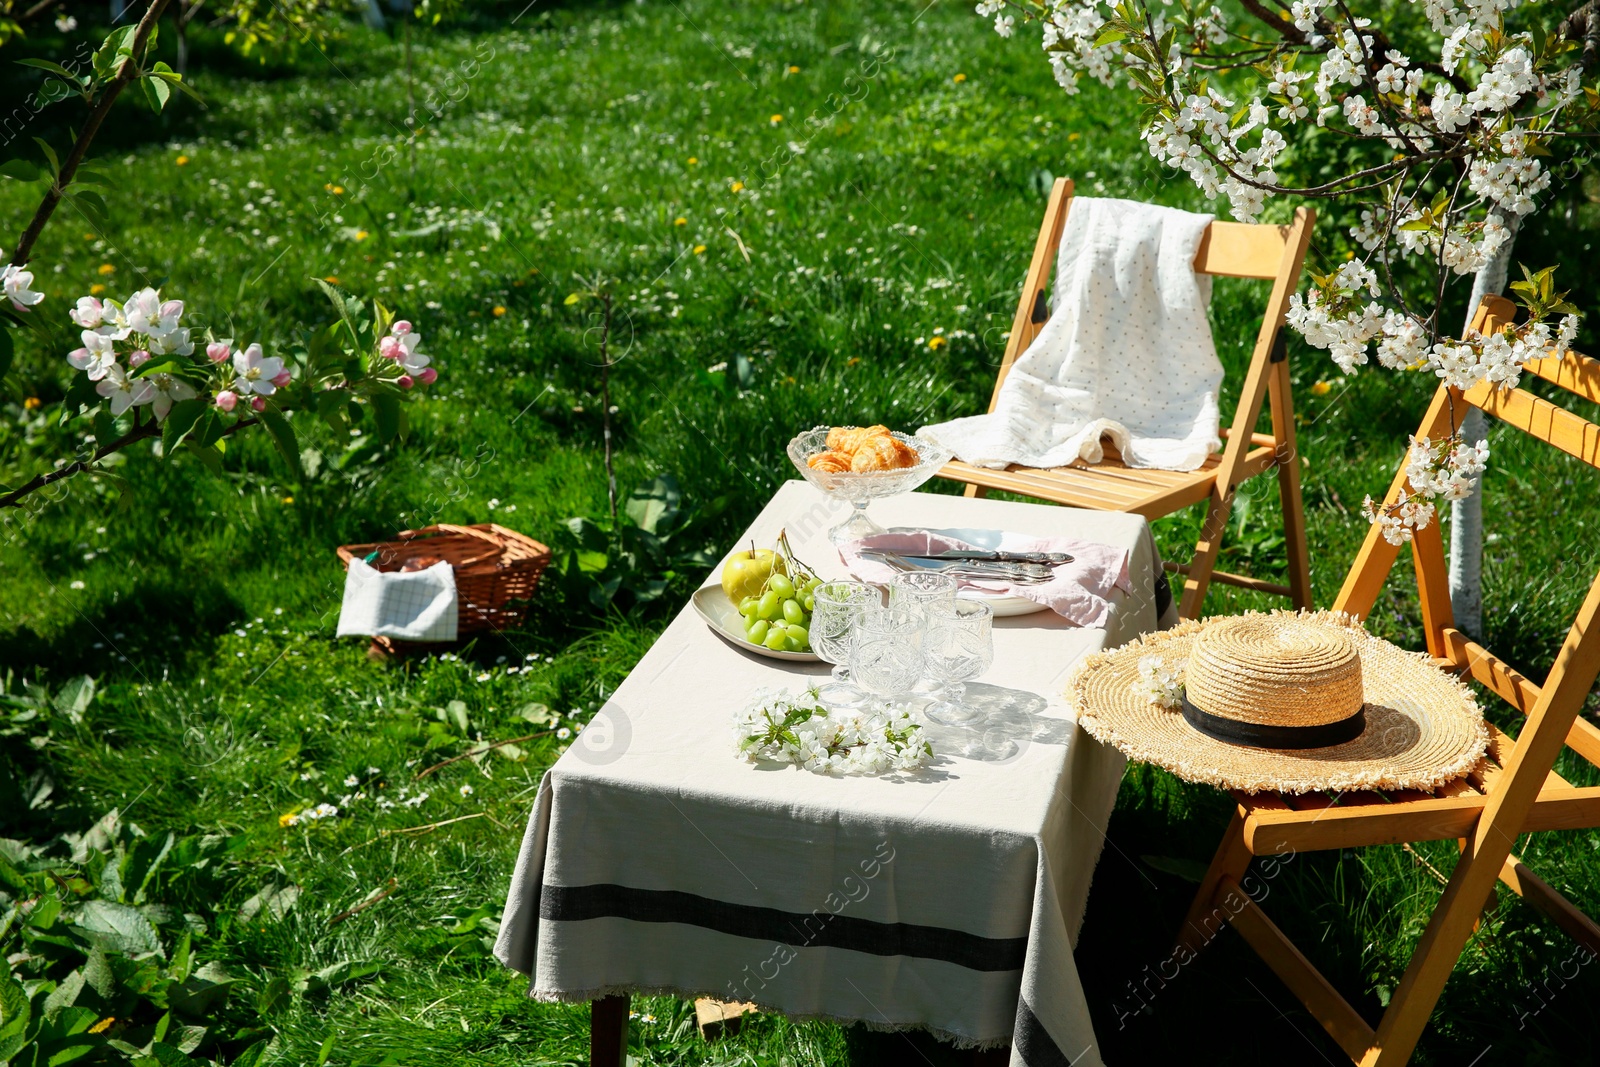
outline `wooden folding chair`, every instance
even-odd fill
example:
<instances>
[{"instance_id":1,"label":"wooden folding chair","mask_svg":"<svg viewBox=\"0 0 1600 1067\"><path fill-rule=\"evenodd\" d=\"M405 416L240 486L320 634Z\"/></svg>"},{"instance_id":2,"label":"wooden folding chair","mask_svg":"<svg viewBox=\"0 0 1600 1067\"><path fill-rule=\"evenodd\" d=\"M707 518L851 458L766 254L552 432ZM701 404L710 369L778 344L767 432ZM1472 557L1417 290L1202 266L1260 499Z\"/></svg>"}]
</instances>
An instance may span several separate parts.
<instances>
[{"instance_id":1,"label":"wooden folding chair","mask_svg":"<svg viewBox=\"0 0 1600 1067\"><path fill-rule=\"evenodd\" d=\"M1600 730L1578 715L1600 669L1600 576L1594 581L1545 681L1536 685L1454 627L1439 525L1436 521L1415 535L1412 547L1428 652L1439 666L1480 683L1527 717L1515 741L1492 727L1489 755L1472 774L1431 791L1321 795L1233 794L1239 804L1179 934L1177 953L1198 952L1227 921L1270 965L1358 1065L1400 1065L1408 1060L1498 878L1590 950L1600 955L1600 927L1529 870L1512 850L1521 832L1600 827L1600 787L1575 788L1552 769L1563 743L1600 767ZM1376 1030L1365 1021L1239 886L1252 857L1458 837L1463 852ZM1465 393L1440 387L1418 433L1438 439L1457 429L1470 404L1595 467L1600 467L1600 427L1527 391L1480 385ZM1333 607L1363 618L1370 612L1400 551L1372 527ZM1568 351L1527 364L1528 371L1590 401L1600 402L1600 361ZM1504 298L1490 296L1481 305L1474 324L1486 333L1511 320L1516 309ZM1403 465L1386 498L1392 504L1406 485Z\"/></svg>"},{"instance_id":2,"label":"wooden folding chair","mask_svg":"<svg viewBox=\"0 0 1600 1067\"><path fill-rule=\"evenodd\" d=\"M1209 582L1215 581L1289 597L1297 607L1310 607L1310 583L1287 353L1281 330L1290 296L1296 291L1315 216L1314 211L1302 207L1288 226L1214 222L1208 227L1195 260L1195 271L1212 275L1270 280L1273 284L1232 424L1223 430L1225 450L1210 456L1198 471L1182 472L1128 468L1108 441L1103 462L1042 469L1013 465L1002 471L953 461L940 470L940 476L967 483L966 496L984 496L991 488L1082 508L1136 513L1153 520L1209 499L1208 515L1190 563L1168 568L1186 575L1179 613L1185 618L1198 617ZM1236 488L1244 481L1274 468L1278 471L1289 569L1288 586L1215 569ZM1034 340L1049 317L1048 285L1073 195L1073 182L1062 178L1053 186L991 401L993 412L1009 369ZM1266 398L1270 398L1272 433L1254 432Z\"/></svg>"}]
</instances>

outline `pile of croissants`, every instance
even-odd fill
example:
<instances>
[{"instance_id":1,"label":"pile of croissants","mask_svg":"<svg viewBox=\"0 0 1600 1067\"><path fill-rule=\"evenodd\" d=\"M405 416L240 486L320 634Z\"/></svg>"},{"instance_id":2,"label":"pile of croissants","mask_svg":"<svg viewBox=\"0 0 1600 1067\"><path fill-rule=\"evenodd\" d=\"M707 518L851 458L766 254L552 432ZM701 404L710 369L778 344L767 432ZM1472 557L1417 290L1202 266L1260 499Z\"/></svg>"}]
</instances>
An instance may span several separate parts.
<instances>
[{"instance_id":1,"label":"pile of croissants","mask_svg":"<svg viewBox=\"0 0 1600 1067\"><path fill-rule=\"evenodd\" d=\"M826 450L813 455L806 460L810 468L829 473L882 471L909 468L918 463L919 455L916 449L893 437L886 426L876 425L868 427L831 427L826 440Z\"/></svg>"}]
</instances>

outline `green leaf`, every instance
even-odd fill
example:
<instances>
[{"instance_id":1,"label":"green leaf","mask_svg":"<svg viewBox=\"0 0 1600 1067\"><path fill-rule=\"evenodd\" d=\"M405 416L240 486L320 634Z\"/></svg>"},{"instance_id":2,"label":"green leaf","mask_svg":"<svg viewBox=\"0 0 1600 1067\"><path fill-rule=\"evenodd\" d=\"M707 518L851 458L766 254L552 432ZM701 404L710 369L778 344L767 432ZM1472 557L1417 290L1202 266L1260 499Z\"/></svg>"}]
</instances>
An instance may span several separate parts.
<instances>
[{"instance_id":1,"label":"green leaf","mask_svg":"<svg viewBox=\"0 0 1600 1067\"><path fill-rule=\"evenodd\" d=\"M634 488L625 505L625 511L639 529L652 534L658 534L663 524L668 524L678 515L681 497L675 479L670 475L660 475L647 485Z\"/></svg>"},{"instance_id":2,"label":"green leaf","mask_svg":"<svg viewBox=\"0 0 1600 1067\"><path fill-rule=\"evenodd\" d=\"M184 357L172 353L167 354L154 355L129 374L129 378L140 378L155 373L165 372L170 373L176 369L189 369L190 365Z\"/></svg>"},{"instance_id":3,"label":"green leaf","mask_svg":"<svg viewBox=\"0 0 1600 1067\"><path fill-rule=\"evenodd\" d=\"M101 408L92 415L92 422L97 444L103 446L109 444L117 439L115 422L107 409Z\"/></svg>"},{"instance_id":4,"label":"green leaf","mask_svg":"<svg viewBox=\"0 0 1600 1067\"><path fill-rule=\"evenodd\" d=\"M38 164L18 158L9 160L0 165L0 175L22 182L32 182L41 179L45 174Z\"/></svg>"},{"instance_id":5,"label":"green leaf","mask_svg":"<svg viewBox=\"0 0 1600 1067\"><path fill-rule=\"evenodd\" d=\"M63 684L52 699L52 703L57 711L67 716L72 723L76 725L82 721L83 715L96 693L96 684L93 678L86 674L69 680Z\"/></svg>"},{"instance_id":6,"label":"green leaf","mask_svg":"<svg viewBox=\"0 0 1600 1067\"><path fill-rule=\"evenodd\" d=\"M161 1041L156 1041L150 1046L151 1056L144 1062L152 1064L156 1067L196 1067L197 1062L180 1049Z\"/></svg>"},{"instance_id":7,"label":"green leaf","mask_svg":"<svg viewBox=\"0 0 1600 1067\"><path fill-rule=\"evenodd\" d=\"M337 391L327 391L317 395L316 404L319 414L337 436L344 437L348 435L349 425L344 408L347 398L344 393Z\"/></svg>"},{"instance_id":8,"label":"green leaf","mask_svg":"<svg viewBox=\"0 0 1600 1067\"><path fill-rule=\"evenodd\" d=\"M93 56L92 66L97 77L102 80L110 80L132 56L132 45L138 26L130 24L112 31L104 40L100 48ZM154 44L154 33L151 34L150 43Z\"/></svg>"},{"instance_id":9,"label":"green leaf","mask_svg":"<svg viewBox=\"0 0 1600 1067\"><path fill-rule=\"evenodd\" d=\"M108 207L104 199L100 194L89 189L78 188L75 180L70 192L73 201L90 219L96 227L105 228L108 217Z\"/></svg>"},{"instance_id":10,"label":"green leaf","mask_svg":"<svg viewBox=\"0 0 1600 1067\"><path fill-rule=\"evenodd\" d=\"M223 970L220 964L213 961L200 968L196 973L178 985L169 989L167 993L169 1005L176 1011L195 1019L203 1019L222 1005L236 981Z\"/></svg>"},{"instance_id":11,"label":"green leaf","mask_svg":"<svg viewBox=\"0 0 1600 1067\"><path fill-rule=\"evenodd\" d=\"M577 305L583 297L582 293L574 292L567 295L563 302L567 306Z\"/></svg>"},{"instance_id":12,"label":"green leaf","mask_svg":"<svg viewBox=\"0 0 1600 1067\"><path fill-rule=\"evenodd\" d=\"M297 479L304 479L304 473L301 463L299 445L293 427L281 412L269 407L261 412L259 417L272 437L279 452Z\"/></svg>"},{"instance_id":13,"label":"green leaf","mask_svg":"<svg viewBox=\"0 0 1600 1067\"><path fill-rule=\"evenodd\" d=\"M198 421L210 408L209 402L201 398L190 398L173 404L162 427L163 454L169 458L179 445L187 439Z\"/></svg>"},{"instance_id":14,"label":"green leaf","mask_svg":"<svg viewBox=\"0 0 1600 1067\"><path fill-rule=\"evenodd\" d=\"M74 86L81 84L81 77L61 65L47 60L32 58L27 58L14 61L20 65L40 69L61 76Z\"/></svg>"},{"instance_id":15,"label":"green leaf","mask_svg":"<svg viewBox=\"0 0 1600 1067\"><path fill-rule=\"evenodd\" d=\"M1126 39L1127 35L1123 30L1113 27L1107 27L1095 40L1094 47L1102 47Z\"/></svg>"},{"instance_id":16,"label":"green leaf","mask_svg":"<svg viewBox=\"0 0 1600 1067\"><path fill-rule=\"evenodd\" d=\"M168 82L158 77L147 76L140 79L140 85L145 97L146 101L154 112L161 112L170 98L172 90Z\"/></svg>"},{"instance_id":17,"label":"green leaf","mask_svg":"<svg viewBox=\"0 0 1600 1067\"><path fill-rule=\"evenodd\" d=\"M381 965L375 961L352 960L340 962L324 968L304 980L304 991L311 994L328 992L342 985L376 976L381 971Z\"/></svg>"},{"instance_id":18,"label":"green leaf","mask_svg":"<svg viewBox=\"0 0 1600 1067\"><path fill-rule=\"evenodd\" d=\"M231 1067L257 1067L271 1040L262 1040L248 1047L233 1060ZM281 981L281 979L275 979L272 981ZM285 983L285 991L288 985Z\"/></svg>"},{"instance_id":19,"label":"green leaf","mask_svg":"<svg viewBox=\"0 0 1600 1067\"><path fill-rule=\"evenodd\" d=\"M36 136L33 138L50 164L51 169L53 176L59 176L60 170L60 165L59 160L54 150L46 140Z\"/></svg>"},{"instance_id":20,"label":"green leaf","mask_svg":"<svg viewBox=\"0 0 1600 1067\"><path fill-rule=\"evenodd\" d=\"M81 905L76 918L76 925L92 942L110 950L133 955L158 952L161 947L159 938L154 927L138 910L127 905L105 900L90 900Z\"/></svg>"},{"instance_id":21,"label":"green leaf","mask_svg":"<svg viewBox=\"0 0 1600 1067\"><path fill-rule=\"evenodd\" d=\"M371 405L380 440L386 443L400 435L400 401L397 396L386 392L378 392L371 397Z\"/></svg>"},{"instance_id":22,"label":"green leaf","mask_svg":"<svg viewBox=\"0 0 1600 1067\"><path fill-rule=\"evenodd\" d=\"M469 735L470 729L470 723L466 704L459 700L452 700L447 703L445 710L448 716L454 723L463 736Z\"/></svg>"},{"instance_id":23,"label":"green leaf","mask_svg":"<svg viewBox=\"0 0 1600 1067\"><path fill-rule=\"evenodd\" d=\"M14 357L14 343L8 328L0 327L0 379L2 381L13 365Z\"/></svg>"},{"instance_id":24,"label":"green leaf","mask_svg":"<svg viewBox=\"0 0 1600 1067\"><path fill-rule=\"evenodd\" d=\"M222 454L214 447L203 444L192 437L185 442L187 449L215 475L220 475L222 471Z\"/></svg>"},{"instance_id":25,"label":"green leaf","mask_svg":"<svg viewBox=\"0 0 1600 1067\"><path fill-rule=\"evenodd\" d=\"M25 1035L32 1017L30 1001L22 985L11 973L9 966L6 973L0 973L0 1062L9 1062L22 1047L26 1040Z\"/></svg>"}]
</instances>

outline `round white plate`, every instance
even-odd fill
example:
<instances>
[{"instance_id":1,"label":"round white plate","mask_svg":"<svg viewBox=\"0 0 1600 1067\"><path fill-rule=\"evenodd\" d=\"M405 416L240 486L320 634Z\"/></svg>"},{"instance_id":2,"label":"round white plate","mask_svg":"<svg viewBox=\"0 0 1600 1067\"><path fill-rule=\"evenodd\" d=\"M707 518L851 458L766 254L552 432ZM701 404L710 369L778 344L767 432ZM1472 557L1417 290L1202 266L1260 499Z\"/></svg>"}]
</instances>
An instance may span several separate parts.
<instances>
[{"instance_id":1,"label":"round white plate","mask_svg":"<svg viewBox=\"0 0 1600 1067\"><path fill-rule=\"evenodd\" d=\"M976 589L968 588L957 593L958 598L980 601L989 605L994 617L1002 617L1024 615L1048 609L1048 605L1018 596L988 594Z\"/></svg>"},{"instance_id":2,"label":"round white plate","mask_svg":"<svg viewBox=\"0 0 1600 1067\"><path fill-rule=\"evenodd\" d=\"M744 636L741 616L719 586L708 586L700 589L693 595L691 602L695 610L713 631L740 650L773 659L806 662L820 662L820 658L813 652L772 651L764 646L751 643Z\"/></svg>"}]
</instances>

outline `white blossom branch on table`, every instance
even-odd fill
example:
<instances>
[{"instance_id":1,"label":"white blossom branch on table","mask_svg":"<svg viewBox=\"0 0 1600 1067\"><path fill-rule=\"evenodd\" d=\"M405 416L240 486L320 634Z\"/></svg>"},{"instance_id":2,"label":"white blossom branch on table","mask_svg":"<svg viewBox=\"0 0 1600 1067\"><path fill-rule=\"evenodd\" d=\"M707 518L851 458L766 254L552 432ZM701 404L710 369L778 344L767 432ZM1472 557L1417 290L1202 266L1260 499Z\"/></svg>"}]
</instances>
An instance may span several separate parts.
<instances>
[{"instance_id":1,"label":"white blossom branch on table","mask_svg":"<svg viewBox=\"0 0 1600 1067\"><path fill-rule=\"evenodd\" d=\"M831 710L822 705L814 688L798 695L774 689L758 689L747 706L734 716L735 753L753 762L763 759L795 764L813 773L833 775L871 775L916 771L933 756L931 745L923 739L922 730L905 709L894 705L860 711Z\"/></svg>"}]
</instances>

